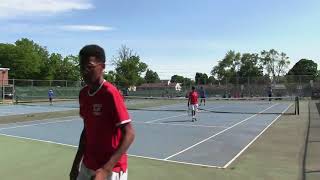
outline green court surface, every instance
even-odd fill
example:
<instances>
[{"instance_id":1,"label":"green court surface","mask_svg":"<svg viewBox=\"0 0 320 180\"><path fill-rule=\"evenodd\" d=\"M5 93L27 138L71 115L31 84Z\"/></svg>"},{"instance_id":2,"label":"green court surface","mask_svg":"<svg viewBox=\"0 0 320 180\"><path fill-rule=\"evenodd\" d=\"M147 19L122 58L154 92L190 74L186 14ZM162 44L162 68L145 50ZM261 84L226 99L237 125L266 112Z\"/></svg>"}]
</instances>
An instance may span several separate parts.
<instances>
[{"instance_id":1,"label":"green court surface","mask_svg":"<svg viewBox=\"0 0 320 180\"><path fill-rule=\"evenodd\" d=\"M304 145L307 129L308 116L307 103L301 102L301 111L299 116L282 116L268 129L235 161L226 169L209 168L205 167L173 163L133 157L129 157L129 180L152 179L163 179L169 180L186 179L184 180L203 179L207 180L218 179L231 179L246 180L250 179L255 180L259 179L278 180L297 180L302 178L302 165L304 150ZM0 171L1 179L19 180L24 179L40 180L44 179L49 180L68 179L68 174L77 148L75 148L47 143L9 137L0 135L0 146L1 150L0 157Z\"/></svg>"}]
</instances>

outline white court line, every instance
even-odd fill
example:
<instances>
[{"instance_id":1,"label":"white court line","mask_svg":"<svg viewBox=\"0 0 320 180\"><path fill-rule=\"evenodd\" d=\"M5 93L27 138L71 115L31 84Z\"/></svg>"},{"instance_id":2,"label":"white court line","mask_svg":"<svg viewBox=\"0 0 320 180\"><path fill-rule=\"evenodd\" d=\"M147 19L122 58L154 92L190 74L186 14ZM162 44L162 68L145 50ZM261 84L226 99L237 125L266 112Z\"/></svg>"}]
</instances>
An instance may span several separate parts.
<instances>
[{"instance_id":1,"label":"white court line","mask_svg":"<svg viewBox=\"0 0 320 180\"><path fill-rule=\"evenodd\" d=\"M184 113L179 115L174 116L170 116L168 117L156 119L144 122L147 123L153 123L157 121L168 119L169 119L182 116L186 116L188 115ZM210 110L223 107L225 106L217 106L219 107L215 107L207 109L208 110Z\"/></svg>"},{"instance_id":2,"label":"white court line","mask_svg":"<svg viewBox=\"0 0 320 180\"><path fill-rule=\"evenodd\" d=\"M156 119L144 122L145 123L153 123L157 121L168 119L182 116L186 116L187 114L184 113L179 115L174 116L170 116L163 118Z\"/></svg>"},{"instance_id":3,"label":"white court line","mask_svg":"<svg viewBox=\"0 0 320 180\"><path fill-rule=\"evenodd\" d=\"M141 158L146 159L161 161L168 162L176 163L181 164L190 165L199 166L206 167L215 168L219 168L223 169L223 167L217 166L206 165L202 164L192 163L177 161L169 160L162 159L149 157L136 155L128 154L128 156Z\"/></svg>"},{"instance_id":4,"label":"white court line","mask_svg":"<svg viewBox=\"0 0 320 180\"><path fill-rule=\"evenodd\" d=\"M264 129L261 133L260 133L246 146L235 156L227 163L223 166L223 168L227 168L230 164L240 156L250 145L256 141L256 139L258 139L271 125L285 112L293 105L293 103L291 104L279 115L265 128Z\"/></svg>"},{"instance_id":5,"label":"white court line","mask_svg":"<svg viewBox=\"0 0 320 180\"><path fill-rule=\"evenodd\" d=\"M172 155L167 157L167 158L164 159L167 160L186 151L198 145L203 143L204 142L205 142L210 139L219 135L240 124L258 115L259 114L255 114L251 116L231 126L226 129L223 130L203 140L193 145L178 152ZM265 111L278 104L279 103L276 103L262 111L258 112L261 113Z\"/></svg>"},{"instance_id":6,"label":"white court line","mask_svg":"<svg viewBox=\"0 0 320 180\"><path fill-rule=\"evenodd\" d=\"M50 121L51 122L53 120L59 119L72 118L81 118L78 116L66 116L64 117L54 118L50 118L38 120L29 121L19 122L8 123L4 124L0 124L0 126L3 125L7 125L5 126L10 125L8 126L13 125L24 124L31 123L31 124L35 122L36 122Z\"/></svg>"},{"instance_id":7,"label":"white court line","mask_svg":"<svg viewBox=\"0 0 320 180\"><path fill-rule=\"evenodd\" d=\"M60 123L74 121L78 121L78 119L56 121L52 121L56 119L60 119L62 118L50 118L52 119L37 120L33 121L21 122L15 123L3 124L7 126L8 124L10 127L8 127L0 128L0 132L2 130L9 129L13 129L17 128L33 126L49 124ZM167 125L171 125L191 127L204 127L211 128L215 127L222 128L228 128L225 126L219 126L201 125L191 125L175 123L170 124L168 123L155 123L149 122L151 123L144 122L132 121L132 123L139 124L154 124ZM74 118L79 116L67 116L69 117L65 117L62 119L66 118ZM48 120L52 120L48 122L41 122L41 121L45 121ZM22 123L27 123L29 124L20 125L17 124L24 124ZM19 126L11 126L10 125L12 124L13 125L17 125ZM33 123L35 122L40 122L42 123Z\"/></svg>"},{"instance_id":8,"label":"white court line","mask_svg":"<svg viewBox=\"0 0 320 180\"><path fill-rule=\"evenodd\" d=\"M176 161L166 159L162 159L149 157L136 155L128 154L128 156L141 158L153 160L168 162L181 164L190 165L206 167L215 168L219 168L223 169L227 168L226 164L224 167L216 166L205 165L203 164L191 163ZM0 135L10 137L16 138L29 140L34 141L42 142L51 144L55 144L65 146L76 148L78 147L78 146L67 144L50 141L43 140L18 136L11 135L0 133ZM275 104L262 111L261 112L265 111L270 108L278 104ZM274 121L279 118L280 114ZM288 106L287 110L289 108ZM254 115L255 116L258 114ZM239 123L241 123L240 121Z\"/></svg>"},{"instance_id":9,"label":"white court line","mask_svg":"<svg viewBox=\"0 0 320 180\"><path fill-rule=\"evenodd\" d=\"M131 154L127 154L129 155L127 156L140 158L147 159L160 161L176 163L181 164L191 165L198 166L214 168L222 168L224 167L214 166L206 165L202 164L190 163L177 161L169 160L162 159L149 157L136 155ZM52 141L41 140L39 139L29 138L21 136L17 136L11 135L0 133L0 135L8 137L12 137L13 138L29 140L34 141L46 143L60 145L74 148L78 148L78 146L68 144L60 143Z\"/></svg>"},{"instance_id":10,"label":"white court line","mask_svg":"<svg viewBox=\"0 0 320 180\"><path fill-rule=\"evenodd\" d=\"M74 121L77 119L73 119L71 120L66 120L58 121L54 121L39 123L33 124L29 124L17 126L8 127L0 128L0 132L1 130L12 129L25 127L34 126L40 125L51 124L58 123L67 122Z\"/></svg>"},{"instance_id":11,"label":"white court line","mask_svg":"<svg viewBox=\"0 0 320 180\"><path fill-rule=\"evenodd\" d=\"M174 108L182 106L186 106L183 104L169 104L171 105L166 105L160 106L152 107L148 109L143 109L145 108L137 109L141 111L146 111L150 109L153 110L159 110L159 111L163 109L164 108L172 107L171 108L173 107ZM128 111L131 111L136 112L136 110L132 110L128 109Z\"/></svg>"},{"instance_id":12,"label":"white court line","mask_svg":"<svg viewBox=\"0 0 320 180\"><path fill-rule=\"evenodd\" d=\"M221 128L229 128L226 126L218 126L204 125L200 125L188 124L172 123L154 123L140 122L132 121L133 123L140 124L148 124L161 125L178 126L193 127L199 127L212 128L216 127Z\"/></svg>"},{"instance_id":13,"label":"white court line","mask_svg":"<svg viewBox=\"0 0 320 180\"><path fill-rule=\"evenodd\" d=\"M31 138L21 136L17 136L1 133L0 134L0 135L10 137L21 139L24 139L34 141L42 142L47 143L60 145L64 146L73 147L77 147L77 146L66 144L56 142L52 141L48 141L39 139Z\"/></svg>"}]
</instances>

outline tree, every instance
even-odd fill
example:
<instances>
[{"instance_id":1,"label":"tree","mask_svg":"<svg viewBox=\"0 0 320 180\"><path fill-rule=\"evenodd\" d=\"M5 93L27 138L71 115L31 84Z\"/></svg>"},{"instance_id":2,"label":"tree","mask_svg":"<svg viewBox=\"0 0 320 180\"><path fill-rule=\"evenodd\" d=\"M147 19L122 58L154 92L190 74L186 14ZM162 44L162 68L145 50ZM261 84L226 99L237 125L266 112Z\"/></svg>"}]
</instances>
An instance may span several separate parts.
<instances>
[{"instance_id":1,"label":"tree","mask_svg":"<svg viewBox=\"0 0 320 180\"><path fill-rule=\"evenodd\" d=\"M2 65L10 68L10 78L29 79L43 79L41 72L41 68L44 64L44 59L48 59L48 54L46 49L40 46L29 39L24 38L19 40L18 40L13 44L0 44L0 62Z\"/></svg>"},{"instance_id":2,"label":"tree","mask_svg":"<svg viewBox=\"0 0 320 180\"><path fill-rule=\"evenodd\" d=\"M61 63L63 59L62 55L61 55L57 53L52 53L49 58L49 61L45 63L45 66L47 70L46 75L46 79L51 80L58 79L60 79L56 77L58 76L57 74L59 70L60 69Z\"/></svg>"},{"instance_id":3,"label":"tree","mask_svg":"<svg viewBox=\"0 0 320 180\"><path fill-rule=\"evenodd\" d=\"M0 44L0 63L5 67L10 67L10 78L21 79L27 79L50 80L56 79L71 80L79 80L80 78L79 68L78 66L79 62L78 57L72 56L68 56L64 58L59 54L53 52L50 56L46 48L41 46L26 38L21 39L16 41L15 44Z\"/></svg>"},{"instance_id":4,"label":"tree","mask_svg":"<svg viewBox=\"0 0 320 180\"><path fill-rule=\"evenodd\" d=\"M287 57L285 53L281 52L280 54L277 50L272 49L268 51L263 50L261 53L261 57L260 60L266 71L269 76L273 76L272 77L274 80L276 76L278 77L284 74L285 74L286 71L285 71L290 63L289 58L290 57Z\"/></svg>"},{"instance_id":5,"label":"tree","mask_svg":"<svg viewBox=\"0 0 320 180\"><path fill-rule=\"evenodd\" d=\"M285 74L286 70L287 69L289 64L290 64L289 57L288 58L286 54L282 52L281 54L280 52L280 58L277 64L276 65L275 69L276 73L277 76L279 77Z\"/></svg>"},{"instance_id":6,"label":"tree","mask_svg":"<svg viewBox=\"0 0 320 180\"><path fill-rule=\"evenodd\" d=\"M160 81L160 79L157 73L152 71L153 70L147 69L147 71L145 75L144 80L148 83L155 83Z\"/></svg>"},{"instance_id":7,"label":"tree","mask_svg":"<svg viewBox=\"0 0 320 180\"><path fill-rule=\"evenodd\" d=\"M142 73L146 71L147 67L146 63L140 62L140 57L135 54L136 55L133 55L132 50L126 47L127 46L123 46L119 49L118 53L118 57L115 58L114 63L116 66L115 70L116 72L116 83L121 86L127 88L134 85L138 85L142 83L143 82L143 78L141 76Z\"/></svg>"},{"instance_id":8,"label":"tree","mask_svg":"<svg viewBox=\"0 0 320 180\"><path fill-rule=\"evenodd\" d=\"M193 85L195 83L189 78L184 78L183 81L182 86L189 87Z\"/></svg>"},{"instance_id":9,"label":"tree","mask_svg":"<svg viewBox=\"0 0 320 180\"><path fill-rule=\"evenodd\" d=\"M262 77L263 75L263 69L261 65L259 65L259 58L258 54L256 54L244 53L243 55L242 53L240 69L238 74L240 78L239 81L241 83L247 83L248 79L249 78L254 77L252 78Z\"/></svg>"},{"instance_id":10,"label":"tree","mask_svg":"<svg viewBox=\"0 0 320 180\"><path fill-rule=\"evenodd\" d=\"M208 79L208 84L212 84L211 85L215 83L216 82L216 78L215 80L214 76L210 76Z\"/></svg>"},{"instance_id":11,"label":"tree","mask_svg":"<svg viewBox=\"0 0 320 180\"><path fill-rule=\"evenodd\" d=\"M175 75L174 74L171 78L170 82L173 83L184 83L184 79L185 80L183 76Z\"/></svg>"},{"instance_id":12,"label":"tree","mask_svg":"<svg viewBox=\"0 0 320 180\"><path fill-rule=\"evenodd\" d=\"M69 80L76 81L80 79L80 73L78 65L79 60L78 57L70 55L68 56L67 56L61 61L58 60L57 65L57 69L55 69L54 74L54 79L67 80Z\"/></svg>"},{"instance_id":13,"label":"tree","mask_svg":"<svg viewBox=\"0 0 320 180\"><path fill-rule=\"evenodd\" d=\"M238 73L240 66L240 64L241 54L234 51L228 51L223 59L220 61L219 62L217 66L214 66L211 72L211 75L216 76L219 81L227 81L235 83L236 77L238 76L237 72Z\"/></svg>"},{"instance_id":14,"label":"tree","mask_svg":"<svg viewBox=\"0 0 320 180\"><path fill-rule=\"evenodd\" d=\"M197 85L201 85L208 84L208 78L207 74L203 73L199 73L197 72L195 76L195 82Z\"/></svg>"},{"instance_id":15,"label":"tree","mask_svg":"<svg viewBox=\"0 0 320 180\"><path fill-rule=\"evenodd\" d=\"M261 53L261 61L266 70L268 76L276 77L275 76L275 71L276 61L278 58L279 53L276 50L272 49L268 51L263 50Z\"/></svg>"},{"instance_id":16,"label":"tree","mask_svg":"<svg viewBox=\"0 0 320 180\"><path fill-rule=\"evenodd\" d=\"M105 78L108 82L115 83L116 83L116 73L113 71L109 71L109 72L104 74L104 80Z\"/></svg>"},{"instance_id":17,"label":"tree","mask_svg":"<svg viewBox=\"0 0 320 180\"><path fill-rule=\"evenodd\" d=\"M317 63L316 63L312 60L305 59L301 59L290 69L287 75L291 76L293 75L297 76L293 79L298 80L299 77L296 75L305 75L309 76L308 80L313 80L317 77L318 73L317 68ZM300 78L299 80L301 80Z\"/></svg>"}]
</instances>

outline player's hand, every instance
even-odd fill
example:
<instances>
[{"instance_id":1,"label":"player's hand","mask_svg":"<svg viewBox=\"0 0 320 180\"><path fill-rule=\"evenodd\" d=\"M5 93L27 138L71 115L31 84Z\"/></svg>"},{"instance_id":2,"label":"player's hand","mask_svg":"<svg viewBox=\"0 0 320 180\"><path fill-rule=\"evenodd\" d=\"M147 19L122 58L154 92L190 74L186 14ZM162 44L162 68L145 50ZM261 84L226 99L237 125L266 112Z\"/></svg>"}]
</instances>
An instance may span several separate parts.
<instances>
[{"instance_id":1,"label":"player's hand","mask_svg":"<svg viewBox=\"0 0 320 180\"><path fill-rule=\"evenodd\" d=\"M77 166L73 166L71 170L69 175L70 179L71 180L76 180L78 176L79 172L79 168Z\"/></svg>"},{"instance_id":2,"label":"player's hand","mask_svg":"<svg viewBox=\"0 0 320 180\"><path fill-rule=\"evenodd\" d=\"M105 168L101 168L97 170L96 171L94 180L105 180L107 177L111 175L112 172L113 171Z\"/></svg>"}]
</instances>

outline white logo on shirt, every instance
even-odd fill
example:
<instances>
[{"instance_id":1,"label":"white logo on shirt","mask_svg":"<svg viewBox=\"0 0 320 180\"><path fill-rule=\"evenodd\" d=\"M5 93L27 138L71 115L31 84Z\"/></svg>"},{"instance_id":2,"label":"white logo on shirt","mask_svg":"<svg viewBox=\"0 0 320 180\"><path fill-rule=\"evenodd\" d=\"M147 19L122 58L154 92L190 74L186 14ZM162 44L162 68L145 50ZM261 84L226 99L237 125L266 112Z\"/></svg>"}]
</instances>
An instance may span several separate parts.
<instances>
[{"instance_id":1,"label":"white logo on shirt","mask_svg":"<svg viewBox=\"0 0 320 180\"><path fill-rule=\"evenodd\" d=\"M93 104L93 114L97 116L100 116L102 113L102 104Z\"/></svg>"}]
</instances>

